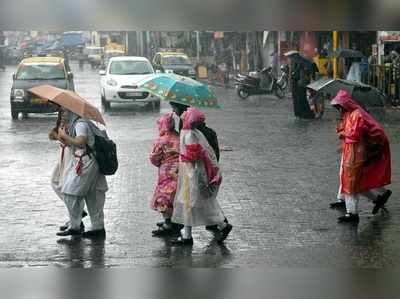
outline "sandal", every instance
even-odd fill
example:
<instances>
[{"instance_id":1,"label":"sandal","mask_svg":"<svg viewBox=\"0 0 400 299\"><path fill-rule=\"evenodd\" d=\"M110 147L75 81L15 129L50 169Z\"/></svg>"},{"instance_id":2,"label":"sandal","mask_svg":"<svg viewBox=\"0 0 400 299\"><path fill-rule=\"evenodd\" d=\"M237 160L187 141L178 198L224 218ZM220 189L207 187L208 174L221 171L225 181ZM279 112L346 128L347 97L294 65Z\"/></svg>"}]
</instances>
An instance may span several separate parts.
<instances>
[{"instance_id":1,"label":"sandal","mask_svg":"<svg viewBox=\"0 0 400 299\"><path fill-rule=\"evenodd\" d=\"M170 236L174 235L174 231L171 227L167 228L164 226L160 226L162 227L158 227L158 229L152 231L152 235L156 237L159 237Z\"/></svg>"}]
</instances>

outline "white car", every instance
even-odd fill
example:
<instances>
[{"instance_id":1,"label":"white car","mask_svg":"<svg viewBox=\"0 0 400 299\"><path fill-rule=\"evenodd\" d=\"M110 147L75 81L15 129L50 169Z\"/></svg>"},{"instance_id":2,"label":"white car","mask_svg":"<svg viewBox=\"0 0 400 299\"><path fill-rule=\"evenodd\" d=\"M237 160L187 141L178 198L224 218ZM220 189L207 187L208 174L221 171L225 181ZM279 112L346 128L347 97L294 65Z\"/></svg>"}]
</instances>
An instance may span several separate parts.
<instances>
[{"instance_id":1,"label":"white car","mask_svg":"<svg viewBox=\"0 0 400 299\"><path fill-rule=\"evenodd\" d=\"M159 109L160 105L160 98L138 88L137 83L142 80L154 74L154 70L148 59L144 57L121 56L119 57L113 57L110 59L106 69L99 72L101 76L101 94L102 104L105 110L109 110L112 102L119 103L126 103L130 102L145 103L152 106L155 109Z\"/></svg>"}]
</instances>

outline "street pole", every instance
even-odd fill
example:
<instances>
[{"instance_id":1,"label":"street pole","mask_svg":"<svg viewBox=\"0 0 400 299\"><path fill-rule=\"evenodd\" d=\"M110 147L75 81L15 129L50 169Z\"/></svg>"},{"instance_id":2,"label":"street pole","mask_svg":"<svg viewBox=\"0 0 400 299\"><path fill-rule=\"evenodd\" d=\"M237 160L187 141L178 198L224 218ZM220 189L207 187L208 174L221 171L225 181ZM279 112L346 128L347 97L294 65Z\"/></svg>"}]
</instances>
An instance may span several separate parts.
<instances>
[{"instance_id":1,"label":"street pole","mask_svg":"<svg viewBox=\"0 0 400 299\"><path fill-rule=\"evenodd\" d=\"M338 33L337 31L333 31L333 54L334 52L333 61L333 78L336 79L337 77L337 59L336 55L338 39Z\"/></svg>"},{"instance_id":2,"label":"street pole","mask_svg":"<svg viewBox=\"0 0 400 299\"><path fill-rule=\"evenodd\" d=\"M125 34L125 54L127 55L129 53L128 44L129 44L128 31L126 31Z\"/></svg>"},{"instance_id":3,"label":"street pole","mask_svg":"<svg viewBox=\"0 0 400 299\"><path fill-rule=\"evenodd\" d=\"M200 63L200 32L198 31L196 31L196 47L197 59L197 63Z\"/></svg>"}]
</instances>

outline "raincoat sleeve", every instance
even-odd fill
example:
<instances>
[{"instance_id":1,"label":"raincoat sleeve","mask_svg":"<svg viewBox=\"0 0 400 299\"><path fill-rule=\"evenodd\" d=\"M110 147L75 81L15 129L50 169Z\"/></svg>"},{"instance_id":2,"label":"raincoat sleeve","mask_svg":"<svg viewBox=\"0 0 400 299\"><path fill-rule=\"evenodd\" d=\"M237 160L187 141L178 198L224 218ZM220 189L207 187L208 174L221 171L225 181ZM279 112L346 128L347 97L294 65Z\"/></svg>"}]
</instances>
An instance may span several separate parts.
<instances>
[{"instance_id":1,"label":"raincoat sleeve","mask_svg":"<svg viewBox=\"0 0 400 299\"><path fill-rule=\"evenodd\" d=\"M366 128L365 126L365 122L362 116L358 110L355 110L349 117L350 124L349 125L349 129L346 133L344 137L344 142L348 144L357 143L361 142L361 140L364 134Z\"/></svg>"},{"instance_id":2,"label":"raincoat sleeve","mask_svg":"<svg viewBox=\"0 0 400 299\"><path fill-rule=\"evenodd\" d=\"M344 121L342 120L339 124L337 128L336 127L336 132L338 135L339 139L344 139Z\"/></svg>"},{"instance_id":3,"label":"raincoat sleeve","mask_svg":"<svg viewBox=\"0 0 400 299\"><path fill-rule=\"evenodd\" d=\"M150 161L154 166L159 167L164 157L164 153L163 152L162 147L159 141L156 141L153 145L153 147L150 153L149 157Z\"/></svg>"}]
</instances>

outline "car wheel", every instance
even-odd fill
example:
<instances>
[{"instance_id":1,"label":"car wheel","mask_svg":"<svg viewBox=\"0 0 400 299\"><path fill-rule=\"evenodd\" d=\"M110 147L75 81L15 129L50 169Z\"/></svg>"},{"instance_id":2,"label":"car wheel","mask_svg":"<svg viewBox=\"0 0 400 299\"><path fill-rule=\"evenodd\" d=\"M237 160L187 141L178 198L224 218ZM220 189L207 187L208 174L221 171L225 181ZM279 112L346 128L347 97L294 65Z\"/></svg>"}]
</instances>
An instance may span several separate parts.
<instances>
[{"instance_id":1,"label":"car wheel","mask_svg":"<svg viewBox=\"0 0 400 299\"><path fill-rule=\"evenodd\" d=\"M249 92L247 90L239 88L237 91L238 96L242 99L247 99L249 95Z\"/></svg>"},{"instance_id":2,"label":"car wheel","mask_svg":"<svg viewBox=\"0 0 400 299\"><path fill-rule=\"evenodd\" d=\"M111 105L109 101L108 103L103 95L102 94L101 99L102 105L104 109L104 111L109 111L111 107Z\"/></svg>"},{"instance_id":3,"label":"car wheel","mask_svg":"<svg viewBox=\"0 0 400 299\"><path fill-rule=\"evenodd\" d=\"M160 100L155 102L154 103L154 107L153 105L154 110L160 110Z\"/></svg>"},{"instance_id":4,"label":"car wheel","mask_svg":"<svg viewBox=\"0 0 400 299\"><path fill-rule=\"evenodd\" d=\"M18 120L19 112L12 108L11 109L11 115L12 119L16 120L17 118Z\"/></svg>"},{"instance_id":5,"label":"car wheel","mask_svg":"<svg viewBox=\"0 0 400 299\"><path fill-rule=\"evenodd\" d=\"M151 110L155 109L154 102L147 102L144 107L147 111L147 109Z\"/></svg>"}]
</instances>

